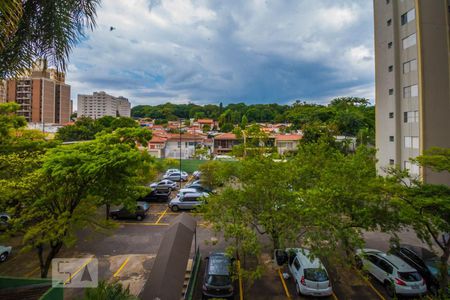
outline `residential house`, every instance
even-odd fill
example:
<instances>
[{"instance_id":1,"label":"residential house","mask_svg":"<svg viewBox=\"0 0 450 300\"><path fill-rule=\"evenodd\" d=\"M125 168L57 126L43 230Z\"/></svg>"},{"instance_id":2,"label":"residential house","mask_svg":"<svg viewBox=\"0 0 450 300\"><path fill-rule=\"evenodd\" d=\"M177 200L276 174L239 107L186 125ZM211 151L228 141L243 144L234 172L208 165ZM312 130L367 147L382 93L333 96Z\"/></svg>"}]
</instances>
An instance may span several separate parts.
<instances>
[{"instance_id":1,"label":"residential house","mask_svg":"<svg viewBox=\"0 0 450 300\"><path fill-rule=\"evenodd\" d=\"M227 154L231 152L233 147L240 144L242 140L238 138L235 134L231 133L221 133L223 134L216 135L214 138L214 149L213 151L215 155Z\"/></svg>"},{"instance_id":2,"label":"residential house","mask_svg":"<svg viewBox=\"0 0 450 300\"><path fill-rule=\"evenodd\" d=\"M181 155L181 159L189 159L195 157L195 150L199 147L203 146L204 142L207 138L205 135L197 135L185 133L180 134L169 134L165 146L164 153L165 153L164 157L169 158L175 158L179 159Z\"/></svg>"},{"instance_id":3,"label":"residential house","mask_svg":"<svg viewBox=\"0 0 450 300\"><path fill-rule=\"evenodd\" d=\"M295 151L297 148L301 139L302 139L302 135L294 134L288 134L286 135L276 135L275 138L275 144L280 155L283 155L288 152Z\"/></svg>"},{"instance_id":4,"label":"residential house","mask_svg":"<svg viewBox=\"0 0 450 300\"><path fill-rule=\"evenodd\" d=\"M166 142L168 138L167 137L159 136L154 134L148 144L148 145L147 149L149 154L157 158L164 158L165 156L165 152Z\"/></svg>"}]
</instances>

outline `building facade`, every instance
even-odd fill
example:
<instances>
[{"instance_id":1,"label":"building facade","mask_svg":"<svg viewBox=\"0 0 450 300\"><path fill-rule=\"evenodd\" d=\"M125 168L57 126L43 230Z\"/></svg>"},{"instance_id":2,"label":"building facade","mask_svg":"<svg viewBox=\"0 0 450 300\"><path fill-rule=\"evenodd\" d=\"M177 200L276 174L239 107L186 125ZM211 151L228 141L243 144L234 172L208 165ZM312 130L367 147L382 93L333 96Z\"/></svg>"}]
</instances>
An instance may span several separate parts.
<instances>
[{"instance_id":1,"label":"building facade","mask_svg":"<svg viewBox=\"0 0 450 300\"><path fill-rule=\"evenodd\" d=\"M121 97L116 97L108 94L103 91L99 92L95 92L91 95L78 95L78 116L83 116L90 117L95 120L104 116L111 116L116 117L120 116L125 117L131 117L131 105L127 98Z\"/></svg>"},{"instance_id":2,"label":"building facade","mask_svg":"<svg viewBox=\"0 0 450 300\"><path fill-rule=\"evenodd\" d=\"M411 175L421 178L424 182L438 184L450 184L450 176L447 172L435 173L428 169L421 168L411 163L410 159L419 156L432 147L450 148L450 61L449 10L450 2L446 0L374 0L375 36L376 94L376 143L378 150L378 167L380 174L384 174L388 166L397 166L403 169L408 169Z\"/></svg>"},{"instance_id":3,"label":"building facade","mask_svg":"<svg viewBox=\"0 0 450 300\"><path fill-rule=\"evenodd\" d=\"M17 115L24 116L29 123L64 124L70 122L70 116L72 112L71 108L70 91L71 87L65 83L65 75L53 69L44 69L41 64L37 64L29 71L27 75L13 80L7 80L6 85L6 102L15 102L21 105Z\"/></svg>"},{"instance_id":4,"label":"building facade","mask_svg":"<svg viewBox=\"0 0 450 300\"><path fill-rule=\"evenodd\" d=\"M5 103L6 101L6 81L4 80L0 80L0 103Z\"/></svg>"}]
</instances>

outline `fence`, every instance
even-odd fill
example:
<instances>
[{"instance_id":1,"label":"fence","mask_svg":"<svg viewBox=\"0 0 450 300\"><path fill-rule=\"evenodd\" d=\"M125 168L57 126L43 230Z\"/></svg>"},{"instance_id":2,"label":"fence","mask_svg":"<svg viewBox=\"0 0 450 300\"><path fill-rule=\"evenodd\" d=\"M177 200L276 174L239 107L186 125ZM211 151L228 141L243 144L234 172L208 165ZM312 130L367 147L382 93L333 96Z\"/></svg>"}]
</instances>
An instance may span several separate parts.
<instances>
[{"instance_id":1,"label":"fence","mask_svg":"<svg viewBox=\"0 0 450 300\"><path fill-rule=\"evenodd\" d=\"M191 275L185 295L184 299L187 300L192 300L193 298L194 292L196 285L198 275L200 268L201 259L201 255L199 249L197 247L194 259L194 263Z\"/></svg>"}]
</instances>

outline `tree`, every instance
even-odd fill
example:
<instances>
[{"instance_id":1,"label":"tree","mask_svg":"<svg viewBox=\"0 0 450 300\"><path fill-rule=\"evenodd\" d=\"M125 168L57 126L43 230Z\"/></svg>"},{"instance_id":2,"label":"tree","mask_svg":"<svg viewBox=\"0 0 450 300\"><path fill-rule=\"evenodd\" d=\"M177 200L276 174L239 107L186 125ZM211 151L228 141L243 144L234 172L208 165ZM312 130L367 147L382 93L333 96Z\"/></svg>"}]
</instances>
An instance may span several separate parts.
<instances>
[{"instance_id":1,"label":"tree","mask_svg":"<svg viewBox=\"0 0 450 300\"><path fill-rule=\"evenodd\" d=\"M80 39L83 35L83 30L87 27L91 29L95 26L96 9L99 4L99 0L67 0L59 1L3 0L0 5L0 58L0 79L21 74L38 58L44 58L64 72L66 68L68 57L72 48Z\"/></svg>"},{"instance_id":2,"label":"tree","mask_svg":"<svg viewBox=\"0 0 450 300\"><path fill-rule=\"evenodd\" d=\"M139 125L134 119L127 117L118 117L111 121L111 129L114 130L118 128L128 128L139 127Z\"/></svg>"},{"instance_id":3,"label":"tree","mask_svg":"<svg viewBox=\"0 0 450 300\"><path fill-rule=\"evenodd\" d=\"M118 201L112 195L116 193L122 195L129 192L129 197L120 200L127 207L134 207L133 202L145 193L142 183L139 179L148 172L149 165L145 163L145 156L133 145L116 141L120 141L119 137L106 137L89 142L60 146L48 151L43 158L42 167L33 172L34 181L28 184L29 197L22 204L23 210L15 222L15 229L24 231L23 243L26 245L25 250L36 249L40 264L41 272L41 277L46 277L52 260L64 245L71 246L76 240L75 234L78 229L90 226L100 228L105 225L99 221L96 215L96 208L99 204L103 204L106 197L108 201Z\"/></svg>"},{"instance_id":4,"label":"tree","mask_svg":"<svg viewBox=\"0 0 450 300\"><path fill-rule=\"evenodd\" d=\"M88 117L81 117L72 125L66 126L59 128L55 136L55 139L65 142L74 141L81 141L92 140L96 137L94 136L106 128L101 124L106 123L105 120L98 122Z\"/></svg>"},{"instance_id":5,"label":"tree","mask_svg":"<svg viewBox=\"0 0 450 300\"><path fill-rule=\"evenodd\" d=\"M123 288L122 284L118 282L108 283L104 281L100 281L97 288L89 288L85 290L85 294L82 300L138 300L138 298L130 294L129 287Z\"/></svg>"},{"instance_id":6,"label":"tree","mask_svg":"<svg viewBox=\"0 0 450 300\"><path fill-rule=\"evenodd\" d=\"M241 129L245 129L246 128L248 124L248 120L246 115L245 114L242 118L241 125L240 123Z\"/></svg>"}]
</instances>

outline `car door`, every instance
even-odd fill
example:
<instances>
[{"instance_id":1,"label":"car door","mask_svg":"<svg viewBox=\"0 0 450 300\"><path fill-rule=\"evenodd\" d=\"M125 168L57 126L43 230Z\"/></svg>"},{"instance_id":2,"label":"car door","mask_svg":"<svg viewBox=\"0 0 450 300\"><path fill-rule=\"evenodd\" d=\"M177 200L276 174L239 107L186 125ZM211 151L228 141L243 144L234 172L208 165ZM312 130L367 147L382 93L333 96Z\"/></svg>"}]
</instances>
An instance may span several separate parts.
<instances>
[{"instance_id":1,"label":"car door","mask_svg":"<svg viewBox=\"0 0 450 300\"><path fill-rule=\"evenodd\" d=\"M378 269L380 281L384 281L384 279L389 278L391 278L391 276L393 273L393 267L389 262L382 258L380 258L377 264L379 271Z\"/></svg>"},{"instance_id":2,"label":"car door","mask_svg":"<svg viewBox=\"0 0 450 300\"><path fill-rule=\"evenodd\" d=\"M380 280L379 276L380 274L379 267L377 266L379 259L377 256L371 254L367 254L365 257L365 263L364 265L367 269L367 271L379 280Z\"/></svg>"},{"instance_id":3,"label":"car door","mask_svg":"<svg viewBox=\"0 0 450 300\"><path fill-rule=\"evenodd\" d=\"M188 195L184 197L183 198L184 208L189 209L191 209L195 208L198 204L198 198L193 196Z\"/></svg>"},{"instance_id":4,"label":"car door","mask_svg":"<svg viewBox=\"0 0 450 300\"><path fill-rule=\"evenodd\" d=\"M295 257L291 265L290 264L290 269L291 273L295 279L297 283L297 284L301 284L299 282L301 278L301 266L299 261L297 257Z\"/></svg>"}]
</instances>

